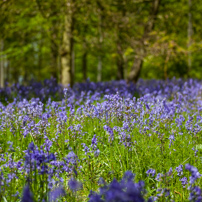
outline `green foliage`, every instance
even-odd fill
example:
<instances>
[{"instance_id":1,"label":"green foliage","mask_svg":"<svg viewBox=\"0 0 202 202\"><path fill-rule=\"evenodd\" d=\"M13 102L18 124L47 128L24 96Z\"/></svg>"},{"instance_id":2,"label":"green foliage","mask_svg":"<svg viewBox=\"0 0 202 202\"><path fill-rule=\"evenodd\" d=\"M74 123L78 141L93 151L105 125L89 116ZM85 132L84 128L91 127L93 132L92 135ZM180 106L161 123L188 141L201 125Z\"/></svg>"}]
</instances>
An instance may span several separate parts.
<instances>
[{"instance_id":1,"label":"green foliage","mask_svg":"<svg viewBox=\"0 0 202 202\"><path fill-rule=\"evenodd\" d=\"M156 78L185 77L192 76L198 78L202 78L200 71L202 61L201 54L201 36L202 32L201 19L202 7L199 0L193 1L190 9L186 0L179 1L173 0L172 1L162 0L159 9L153 31L149 35L145 40L143 38L145 26L149 23L152 3L147 1L135 1L131 0L127 1L98 0L90 2L86 0L78 0L74 1L68 0L72 5L72 33L70 34L73 38L74 44L73 50L75 55L74 67L75 77L75 82L81 82L83 79L83 54L87 52L87 75L92 81L96 81L98 72L98 58L101 58L102 66L102 80L116 79L117 71L117 61L122 61L125 74L124 79L129 74L134 62L135 56L139 57L138 52L143 44L146 51L144 58L143 68L140 76L144 78ZM11 0L0 2L0 42L2 46L0 50L1 60L3 60L5 72L5 79L11 83L16 82L21 78L25 83L32 78L40 80L53 76L60 80L61 69L62 39L63 28L64 22L66 1L62 0L56 1L51 0L47 1L17 1ZM191 42L191 46L187 49L188 38L187 34L188 24L188 13L191 12L193 30ZM192 68L188 70L187 54L191 51ZM169 58L167 62L167 55Z\"/></svg>"}]
</instances>

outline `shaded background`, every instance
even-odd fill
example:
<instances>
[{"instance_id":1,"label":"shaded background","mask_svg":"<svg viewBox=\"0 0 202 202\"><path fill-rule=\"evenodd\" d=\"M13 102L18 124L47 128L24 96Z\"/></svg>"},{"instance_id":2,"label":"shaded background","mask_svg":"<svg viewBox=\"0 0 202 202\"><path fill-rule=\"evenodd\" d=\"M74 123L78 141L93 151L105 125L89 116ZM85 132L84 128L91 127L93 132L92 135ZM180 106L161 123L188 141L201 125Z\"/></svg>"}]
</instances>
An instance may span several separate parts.
<instances>
[{"instance_id":1,"label":"shaded background","mask_svg":"<svg viewBox=\"0 0 202 202\"><path fill-rule=\"evenodd\" d=\"M88 78L92 81L98 81L117 80L124 79L130 81L136 82L139 77L146 79L165 79L175 77L187 78L189 77L201 79L202 75L201 67L202 65L202 42L201 38L202 34L202 0L73 0L31 0L27 1L21 0L1 0L0 6L0 82L2 88L5 82L25 84L32 79L39 81L52 77L56 78L58 82L65 85L69 83L82 82Z\"/></svg>"}]
</instances>

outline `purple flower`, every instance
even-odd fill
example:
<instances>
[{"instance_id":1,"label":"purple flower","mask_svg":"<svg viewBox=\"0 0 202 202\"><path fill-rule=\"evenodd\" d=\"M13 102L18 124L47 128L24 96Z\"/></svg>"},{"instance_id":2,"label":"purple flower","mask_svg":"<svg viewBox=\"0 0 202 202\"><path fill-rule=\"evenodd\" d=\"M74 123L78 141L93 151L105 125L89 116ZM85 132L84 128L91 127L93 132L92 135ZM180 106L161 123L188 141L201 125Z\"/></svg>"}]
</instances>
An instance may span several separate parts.
<instances>
[{"instance_id":1,"label":"purple flower","mask_svg":"<svg viewBox=\"0 0 202 202\"><path fill-rule=\"evenodd\" d=\"M176 171L179 173L176 175L180 176L183 175L183 165L178 165L180 166L176 167Z\"/></svg>"},{"instance_id":2,"label":"purple flower","mask_svg":"<svg viewBox=\"0 0 202 202\"><path fill-rule=\"evenodd\" d=\"M125 202L129 201L134 202L143 202L145 201L142 194L144 193L144 182L140 181L141 182L135 183L133 182L134 174L133 174L129 171L127 171L121 181L119 182L115 179L108 185L104 184L104 186L100 188L100 192L99 193L91 192L89 196L89 202L113 202L113 201Z\"/></svg>"},{"instance_id":3,"label":"purple flower","mask_svg":"<svg viewBox=\"0 0 202 202\"><path fill-rule=\"evenodd\" d=\"M27 184L24 188L21 202L34 202L33 197L33 195L28 185Z\"/></svg>"},{"instance_id":4,"label":"purple flower","mask_svg":"<svg viewBox=\"0 0 202 202\"><path fill-rule=\"evenodd\" d=\"M95 193L91 191L88 197L89 197L89 201L87 202L104 202L104 200L103 200L101 195L100 197L100 195Z\"/></svg>"},{"instance_id":5,"label":"purple flower","mask_svg":"<svg viewBox=\"0 0 202 202\"><path fill-rule=\"evenodd\" d=\"M56 158L54 154L52 152L51 154L47 156L46 160L43 162L48 162L56 160Z\"/></svg>"},{"instance_id":6,"label":"purple flower","mask_svg":"<svg viewBox=\"0 0 202 202\"><path fill-rule=\"evenodd\" d=\"M166 196L164 197L170 196L170 190L166 188L162 188L164 189L161 188L156 190L158 191L156 192L161 192L157 194L157 197L159 197Z\"/></svg>"},{"instance_id":7,"label":"purple flower","mask_svg":"<svg viewBox=\"0 0 202 202\"><path fill-rule=\"evenodd\" d=\"M165 197L170 196L170 190L169 189L165 189L164 193L165 191Z\"/></svg>"},{"instance_id":8,"label":"purple flower","mask_svg":"<svg viewBox=\"0 0 202 202\"><path fill-rule=\"evenodd\" d=\"M68 153L67 158L75 158L76 156L74 152L72 151Z\"/></svg>"},{"instance_id":9,"label":"purple flower","mask_svg":"<svg viewBox=\"0 0 202 202\"><path fill-rule=\"evenodd\" d=\"M64 188L61 186L60 186L56 188L49 193L49 202L52 202L57 201L55 200L61 197L66 195Z\"/></svg>"},{"instance_id":10,"label":"purple flower","mask_svg":"<svg viewBox=\"0 0 202 202\"><path fill-rule=\"evenodd\" d=\"M95 134L92 139L91 148L92 146L93 150L97 148L97 139Z\"/></svg>"},{"instance_id":11,"label":"purple flower","mask_svg":"<svg viewBox=\"0 0 202 202\"><path fill-rule=\"evenodd\" d=\"M172 166L167 173L168 176L171 176L173 171Z\"/></svg>"},{"instance_id":12,"label":"purple flower","mask_svg":"<svg viewBox=\"0 0 202 202\"><path fill-rule=\"evenodd\" d=\"M70 180L68 183L69 187L72 191L79 191L77 190L82 189L82 184L73 178L71 179Z\"/></svg>"},{"instance_id":13,"label":"purple flower","mask_svg":"<svg viewBox=\"0 0 202 202\"><path fill-rule=\"evenodd\" d=\"M156 172L154 169L149 169L149 171L148 169L146 173L148 177L151 173L152 176L153 178Z\"/></svg>"},{"instance_id":14,"label":"purple flower","mask_svg":"<svg viewBox=\"0 0 202 202\"><path fill-rule=\"evenodd\" d=\"M108 132L110 136L110 140L113 140L114 138L114 133L112 128L106 125L103 126L104 130Z\"/></svg>"},{"instance_id":15,"label":"purple flower","mask_svg":"<svg viewBox=\"0 0 202 202\"><path fill-rule=\"evenodd\" d=\"M35 146L33 142L32 142L28 145L28 149L33 151L35 148Z\"/></svg>"},{"instance_id":16,"label":"purple flower","mask_svg":"<svg viewBox=\"0 0 202 202\"><path fill-rule=\"evenodd\" d=\"M126 171L123 177L123 181L124 180L130 181L134 179L135 175L136 174L134 174L130 171Z\"/></svg>"},{"instance_id":17,"label":"purple flower","mask_svg":"<svg viewBox=\"0 0 202 202\"><path fill-rule=\"evenodd\" d=\"M157 182L158 181L161 181L161 179L164 175L160 173L158 173L156 177Z\"/></svg>"},{"instance_id":18,"label":"purple flower","mask_svg":"<svg viewBox=\"0 0 202 202\"><path fill-rule=\"evenodd\" d=\"M86 156L88 152L89 154L90 149L87 147L85 143L82 143L82 144L84 148L83 150L85 153Z\"/></svg>"},{"instance_id":19,"label":"purple flower","mask_svg":"<svg viewBox=\"0 0 202 202\"><path fill-rule=\"evenodd\" d=\"M195 202L201 202L202 201L202 197L201 193L202 193L201 189L197 186L193 187L192 186L189 198L190 201Z\"/></svg>"},{"instance_id":20,"label":"purple flower","mask_svg":"<svg viewBox=\"0 0 202 202\"><path fill-rule=\"evenodd\" d=\"M63 158L68 162L69 162L74 165L76 165L78 160L78 158L74 152L72 151L68 153L67 158Z\"/></svg>"},{"instance_id":21,"label":"purple flower","mask_svg":"<svg viewBox=\"0 0 202 202\"><path fill-rule=\"evenodd\" d=\"M169 138L168 138L170 141L169 148L173 142L174 140L175 142L175 138L173 134L172 135L171 134Z\"/></svg>"},{"instance_id":22,"label":"purple flower","mask_svg":"<svg viewBox=\"0 0 202 202\"><path fill-rule=\"evenodd\" d=\"M66 98L68 90L69 89L65 88L63 89L64 97Z\"/></svg>"},{"instance_id":23,"label":"purple flower","mask_svg":"<svg viewBox=\"0 0 202 202\"><path fill-rule=\"evenodd\" d=\"M185 188L185 185L188 184L187 178L185 177L184 177L180 179L181 182L184 188Z\"/></svg>"},{"instance_id":24,"label":"purple flower","mask_svg":"<svg viewBox=\"0 0 202 202\"><path fill-rule=\"evenodd\" d=\"M94 156L97 157L99 156L100 152L99 148L98 150L97 148L94 152Z\"/></svg>"},{"instance_id":25,"label":"purple flower","mask_svg":"<svg viewBox=\"0 0 202 202\"><path fill-rule=\"evenodd\" d=\"M201 175L198 171L198 169L194 167L189 164L187 164L185 165L185 169L186 169L191 172L190 181L191 186L193 183L194 185L194 183L197 179L201 177Z\"/></svg>"},{"instance_id":26,"label":"purple flower","mask_svg":"<svg viewBox=\"0 0 202 202\"><path fill-rule=\"evenodd\" d=\"M193 147L192 149L195 153L195 156L197 156L198 150Z\"/></svg>"}]
</instances>

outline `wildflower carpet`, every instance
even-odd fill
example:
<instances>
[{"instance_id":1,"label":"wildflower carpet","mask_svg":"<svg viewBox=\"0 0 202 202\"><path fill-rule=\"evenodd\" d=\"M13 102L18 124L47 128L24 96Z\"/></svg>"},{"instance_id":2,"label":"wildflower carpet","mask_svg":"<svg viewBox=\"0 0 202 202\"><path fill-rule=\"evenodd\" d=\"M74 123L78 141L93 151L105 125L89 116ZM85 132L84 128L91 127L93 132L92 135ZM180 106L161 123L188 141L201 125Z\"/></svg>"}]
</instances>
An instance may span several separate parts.
<instances>
[{"instance_id":1,"label":"wildflower carpet","mask_svg":"<svg viewBox=\"0 0 202 202\"><path fill-rule=\"evenodd\" d=\"M0 201L18 202L49 201L129 202L154 201L202 201L201 187L202 159L202 82L193 79L187 80L173 79L165 81L145 81L141 80L136 84L127 84L123 81L119 81L98 83L88 82L84 84L77 84L72 88L64 89L53 81L46 81L42 84L32 83L26 87L18 85L1 89L0 116Z\"/></svg>"}]
</instances>

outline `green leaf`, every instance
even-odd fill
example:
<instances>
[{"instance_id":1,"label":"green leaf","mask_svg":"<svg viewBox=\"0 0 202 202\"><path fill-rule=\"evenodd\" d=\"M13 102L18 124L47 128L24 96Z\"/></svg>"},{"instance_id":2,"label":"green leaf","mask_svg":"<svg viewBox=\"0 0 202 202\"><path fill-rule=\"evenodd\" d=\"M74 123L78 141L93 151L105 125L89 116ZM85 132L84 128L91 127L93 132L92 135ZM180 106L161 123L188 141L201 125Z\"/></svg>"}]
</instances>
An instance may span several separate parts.
<instances>
[{"instance_id":1,"label":"green leaf","mask_svg":"<svg viewBox=\"0 0 202 202\"><path fill-rule=\"evenodd\" d=\"M7 200L4 196L3 198L4 202L7 202Z\"/></svg>"},{"instance_id":2,"label":"green leaf","mask_svg":"<svg viewBox=\"0 0 202 202\"><path fill-rule=\"evenodd\" d=\"M202 144L198 144L200 145L196 145L196 149L201 150L202 150Z\"/></svg>"}]
</instances>

